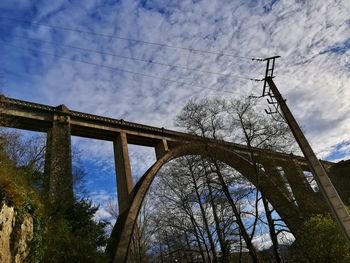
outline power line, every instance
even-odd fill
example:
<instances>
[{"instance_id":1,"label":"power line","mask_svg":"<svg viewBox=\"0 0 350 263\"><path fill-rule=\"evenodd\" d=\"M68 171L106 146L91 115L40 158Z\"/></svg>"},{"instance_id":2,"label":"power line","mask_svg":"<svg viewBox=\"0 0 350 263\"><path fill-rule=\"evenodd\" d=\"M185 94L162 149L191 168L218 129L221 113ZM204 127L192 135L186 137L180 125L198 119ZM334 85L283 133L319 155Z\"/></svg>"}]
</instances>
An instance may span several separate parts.
<instances>
[{"instance_id":1,"label":"power line","mask_svg":"<svg viewBox=\"0 0 350 263\"><path fill-rule=\"evenodd\" d=\"M210 54L220 56L225 56L238 58L242 59L255 60L256 58L255 57L251 57L235 55L221 52L219 51L212 51L196 49L185 47L178 46L167 44L148 41L138 39L134 39L130 38L107 34L94 32L90 31L86 31L78 29L66 27L51 25L44 23L40 22L36 22L14 18L7 17L3 16L0 16L0 19L10 20L19 22L26 23L33 25L43 26L48 28L61 30L74 32L87 34L111 38L127 41L136 42L144 44L157 46L187 51L194 52Z\"/></svg>"},{"instance_id":2,"label":"power line","mask_svg":"<svg viewBox=\"0 0 350 263\"><path fill-rule=\"evenodd\" d=\"M63 60L76 62L83 63L98 67L105 68L110 70L123 72L126 73L140 76L145 77L166 81L179 84L183 86L187 86L204 89L208 89L220 92L231 93L229 94L234 94L236 93L230 91L224 90L214 89L209 87L197 86L187 83L178 81L178 80L151 75L147 74L123 69L109 66L101 64L91 62L83 60L73 59L59 55L54 54L29 48L21 47L9 44L4 41L3 40L1 41L5 42L4 45L14 48L31 51L31 52L35 52L44 54L49 56L56 57Z\"/></svg>"},{"instance_id":3,"label":"power line","mask_svg":"<svg viewBox=\"0 0 350 263\"><path fill-rule=\"evenodd\" d=\"M217 75L225 77L237 78L249 80L254 79L252 78L246 77L230 74L228 74L216 72L204 70L200 70L195 68L191 68L186 66L180 65L173 65L156 61L152 60L148 60L139 58L125 56L103 51L92 49L85 48L71 45L62 44L58 46L66 47L83 51L88 52L116 57L117 57L129 60L140 61L145 63L157 65L164 66L171 68L176 68L203 73ZM55 42L38 39L10 34L3 32L1 33L6 34L13 37L30 40L31 41L43 42L43 43L56 45L56 43Z\"/></svg>"}]
</instances>

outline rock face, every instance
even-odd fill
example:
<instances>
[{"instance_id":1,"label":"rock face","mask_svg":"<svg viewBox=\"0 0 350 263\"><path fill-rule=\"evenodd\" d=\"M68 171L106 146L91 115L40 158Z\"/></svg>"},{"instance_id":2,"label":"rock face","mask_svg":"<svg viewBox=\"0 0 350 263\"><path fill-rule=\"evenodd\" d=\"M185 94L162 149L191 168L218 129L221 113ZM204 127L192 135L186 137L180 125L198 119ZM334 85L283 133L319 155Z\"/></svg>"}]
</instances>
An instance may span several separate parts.
<instances>
[{"instance_id":1,"label":"rock face","mask_svg":"<svg viewBox=\"0 0 350 263\"><path fill-rule=\"evenodd\" d=\"M29 251L29 243L33 237L33 219L31 215L26 213L19 215L13 206L9 205L4 201L1 201L0 208L0 263L19 263L23 262L28 255Z\"/></svg>"},{"instance_id":2,"label":"rock face","mask_svg":"<svg viewBox=\"0 0 350 263\"><path fill-rule=\"evenodd\" d=\"M0 262L9 263L11 263L11 259L12 259L11 255L10 246L11 235L13 231L14 219L15 213L14 208L9 206L4 202L1 203L0 218Z\"/></svg>"},{"instance_id":3,"label":"rock face","mask_svg":"<svg viewBox=\"0 0 350 263\"><path fill-rule=\"evenodd\" d=\"M15 240L14 245L14 255L15 263L19 263L23 262L26 257L28 256L29 250L28 243L32 240L33 236L33 220L32 216L28 214L24 214L22 218L21 219L21 223L18 230L17 240Z\"/></svg>"}]
</instances>

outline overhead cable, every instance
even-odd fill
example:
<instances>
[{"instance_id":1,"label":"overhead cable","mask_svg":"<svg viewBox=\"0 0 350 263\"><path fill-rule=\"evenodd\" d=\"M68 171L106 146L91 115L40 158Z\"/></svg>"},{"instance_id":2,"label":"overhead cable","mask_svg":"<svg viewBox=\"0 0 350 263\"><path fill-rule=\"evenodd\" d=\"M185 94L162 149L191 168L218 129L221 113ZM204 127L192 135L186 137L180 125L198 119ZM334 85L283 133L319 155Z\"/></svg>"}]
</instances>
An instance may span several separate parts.
<instances>
[{"instance_id":1,"label":"overhead cable","mask_svg":"<svg viewBox=\"0 0 350 263\"><path fill-rule=\"evenodd\" d=\"M234 57L236 58L252 60L259 60L260 58L236 55L222 52L220 51L214 51L197 49L186 47L178 46L150 41L136 39L114 35L83 30L74 28L60 26L52 25L41 22L37 22L26 20L15 18L0 16L0 19L10 20L39 26L48 27L46 28L61 30L93 35L110 38L140 43L144 44L157 46L187 51L194 52L210 54L220 56Z\"/></svg>"},{"instance_id":2,"label":"overhead cable","mask_svg":"<svg viewBox=\"0 0 350 263\"><path fill-rule=\"evenodd\" d=\"M156 76L138 72L128 70L120 68L105 65L87 61L78 59L73 59L63 56L43 51L13 45L6 43L3 44L5 45L14 48L31 51L31 52L35 52L54 57L56 57L62 60L77 62L87 64L98 67L103 68L105 68L113 71L117 71L144 77L152 78L169 82L176 83L183 86L187 86L204 89L208 89L220 92L231 93L229 94L234 94L236 93L230 91L224 90L215 89L208 87L199 86L180 81L173 79Z\"/></svg>"},{"instance_id":3,"label":"overhead cable","mask_svg":"<svg viewBox=\"0 0 350 263\"><path fill-rule=\"evenodd\" d=\"M57 46L60 46L70 48L83 51L88 52L104 55L121 58L129 60L140 61L146 63L151 64L168 67L171 68L177 68L186 70L190 71L194 71L202 73L209 74L217 75L229 78L238 78L242 79L251 80L252 78L241 76L216 72L206 70L202 70L194 68L192 68L182 65L174 65L148 59L150 60L133 57L130 57L122 55L112 53L98 50L86 48L75 46L73 45L61 44ZM32 41L42 42L48 44L57 45L57 43L50 41L49 41L27 37L15 35L11 34L13 35L10 36L18 38L25 39Z\"/></svg>"}]
</instances>

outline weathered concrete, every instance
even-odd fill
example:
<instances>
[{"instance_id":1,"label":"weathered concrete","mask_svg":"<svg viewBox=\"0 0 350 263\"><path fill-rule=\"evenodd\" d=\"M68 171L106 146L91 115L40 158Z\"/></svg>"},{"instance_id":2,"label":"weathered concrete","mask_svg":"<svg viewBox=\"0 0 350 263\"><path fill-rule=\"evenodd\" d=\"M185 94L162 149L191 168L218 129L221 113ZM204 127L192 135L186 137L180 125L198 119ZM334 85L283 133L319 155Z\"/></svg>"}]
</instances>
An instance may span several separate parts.
<instances>
[{"instance_id":1,"label":"weathered concrete","mask_svg":"<svg viewBox=\"0 0 350 263\"><path fill-rule=\"evenodd\" d=\"M47 182L48 195L51 203L58 209L65 209L69 208L73 201L73 188L72 167L71 144L71 137L70 120L69 116L57 114L53 116L52 124L47 133L46 157L45 160L45 173L47 177Z\"/></svg>"},{"instance_id":2,"label":"weathered concrete","mask_svg":"<svg viewBox=\"0 0 350 263\"><path fill-rule=\"evenodd\" d=\"M330 212L324 201L320 192L314 192L310 185L307 181L303 172L299 165L295 162L293 156L290 162L284 162L281 164L282 166L289 185L294 195L296 201L301 211L305 217L309 217L314 214L321 213L328 211Z\"/></svg>"},{"instance_id":3,"label":"weathered concrete","mask_svg":"<svg viewBox=\"0 0 350 263\"><path fill-rule=\"evenodd\" d=\"M166 140L164 139L163 139L156 145L155 150L156 156L157 160L158 160L168 152L169 150L168 144Z\"/></svg>"},{"instance_id":4,"label":"weathered concrete","mask_svg":"<svg viewBox=\"0 0 350 263\"><path fill-rule=\"evenodd\" d=\"M129 157L128 150L127 138L125 132L121 132L117 137L114 143L114 152L116 171L116 178L117 186L118 200L119 214L123 213L130 205L131 197L130 199L130 194L132 190L133 186L133 181L132 177Z\"/></svg>"}]
</instances>

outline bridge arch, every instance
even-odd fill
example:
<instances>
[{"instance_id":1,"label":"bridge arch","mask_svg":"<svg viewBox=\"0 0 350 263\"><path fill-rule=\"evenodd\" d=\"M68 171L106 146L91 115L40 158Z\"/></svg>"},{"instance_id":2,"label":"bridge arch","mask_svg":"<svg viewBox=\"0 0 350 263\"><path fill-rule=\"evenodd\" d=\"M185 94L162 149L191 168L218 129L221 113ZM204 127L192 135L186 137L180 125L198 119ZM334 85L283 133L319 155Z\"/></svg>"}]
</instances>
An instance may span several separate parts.
<instances>
[{"instance_id":1,"label":"bridge arch","mask_svg":"<svg viewBox=\"0 0 350 263\"><path fill-rule=\"evenodd\" d=\"M124 213L120 214L112 232L111 241L107 247L106 252L113 258L115 263L120 262L126 262L129 247L136 220L143 201L148 190L159 170L168 162L176 158L188 155L198 155L213 158L226 164L239 172L255 185L255 174L253 166L249 159L235 152L234 150L211 143L193 143L178 146L167 152L152 165L140 179L131 192L131 203L128 209ZM278 207L277 211L284 220L292 232L303 222L296 204L290 201L284 192L274 189L274 194L264 193L274 207ZM266 174L263 174L265 180L260 180L259 185L259 190L262 191L271 183ZM284 206L288 203L288 207Z\"/></svg>"}]
</instances>

